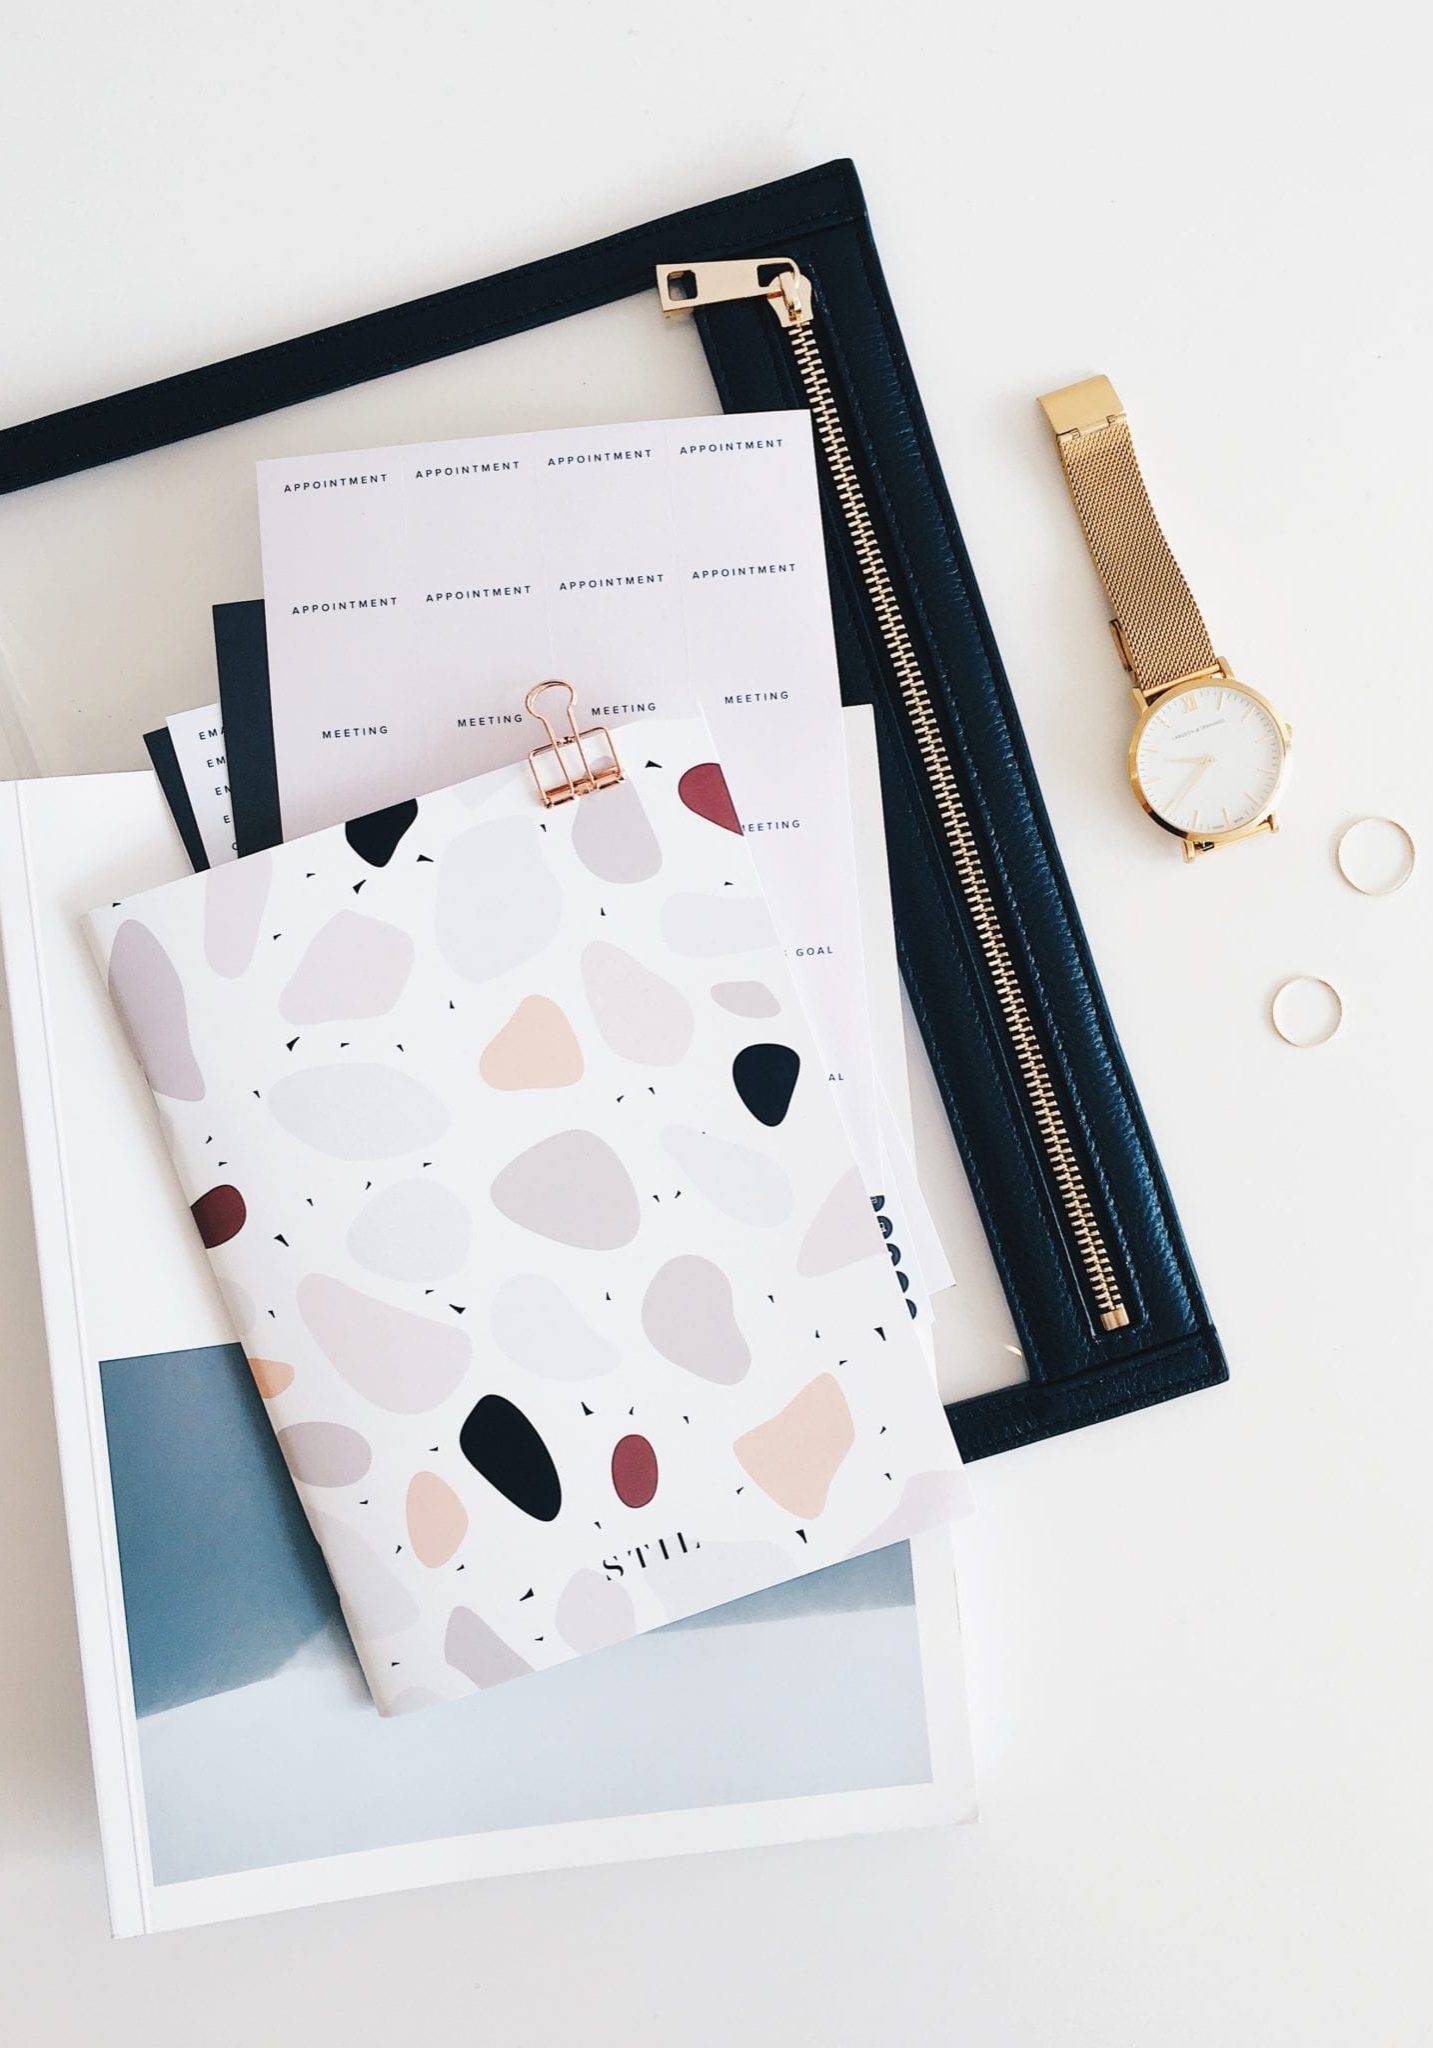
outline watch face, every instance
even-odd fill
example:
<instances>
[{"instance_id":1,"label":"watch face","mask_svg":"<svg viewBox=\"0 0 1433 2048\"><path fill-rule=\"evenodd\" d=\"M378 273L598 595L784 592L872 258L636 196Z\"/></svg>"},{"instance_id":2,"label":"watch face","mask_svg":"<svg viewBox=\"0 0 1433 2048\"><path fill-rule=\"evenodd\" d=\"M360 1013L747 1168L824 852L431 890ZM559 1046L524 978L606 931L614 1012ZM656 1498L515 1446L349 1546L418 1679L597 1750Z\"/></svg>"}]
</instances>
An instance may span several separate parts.
<instances>
[{"instance_id":1,"label":"watch face","mask_svg":"<svg viewBox=\"0 0 1433 2048\"><path fill-rule=\"evenodd\" d=\"M1134 776L1148 806L1160 820L1182 834L1215 836L1237 830L1263 818L1271 810L1283 772L1286 749L1284 731L1270 710L1254 694L1236 683L1215 681L1173 690L1156 704L1137 733L1132 762Z\"/></svg>"}]
</instances>

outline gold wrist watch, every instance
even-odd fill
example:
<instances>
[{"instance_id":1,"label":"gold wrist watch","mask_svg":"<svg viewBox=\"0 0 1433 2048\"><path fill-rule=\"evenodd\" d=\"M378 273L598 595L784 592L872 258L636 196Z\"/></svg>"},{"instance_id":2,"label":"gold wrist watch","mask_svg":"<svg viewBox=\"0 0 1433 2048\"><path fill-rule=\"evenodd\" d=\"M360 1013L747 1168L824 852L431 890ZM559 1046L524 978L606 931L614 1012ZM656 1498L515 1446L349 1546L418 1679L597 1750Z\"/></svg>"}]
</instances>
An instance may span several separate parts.
<instances>
[{"instance_id":1,"label":"gold wrist watch","mask_svg":"<svg viewBox=\"0 0 1433 2048\"><path fill-rule=\"evenodd\" d=\"M1113 614L1110 626L1122 664L1131 677L1138 718L1128 755L1129 778L1138 800L1156 823L1182 840L1186 860L1235 840L1277 829L1276 807L1286 778L1292 731L1263 696L1235 679L1224 660L1215 654L1202 616L1162 533L1142 478L1124 410L1109 380L1096 377L1048 394L1039 400L1057 441L1077 515Z\"/></svg>"}]
</instances>

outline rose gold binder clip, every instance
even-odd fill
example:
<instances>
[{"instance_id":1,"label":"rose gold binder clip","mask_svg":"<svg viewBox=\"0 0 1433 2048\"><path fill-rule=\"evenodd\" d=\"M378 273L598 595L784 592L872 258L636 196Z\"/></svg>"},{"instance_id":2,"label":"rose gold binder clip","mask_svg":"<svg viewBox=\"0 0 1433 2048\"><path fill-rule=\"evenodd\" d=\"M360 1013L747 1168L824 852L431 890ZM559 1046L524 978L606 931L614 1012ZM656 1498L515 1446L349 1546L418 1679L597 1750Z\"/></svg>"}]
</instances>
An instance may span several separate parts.
<instances>
[{"instance_id":1,"label":"rose gold binder clip","mask_svg":"<svg viewBox=\"0 0 1433 2048\"><path fill-rule=\"evenodd\" d=\"M550 680L535 685L525 696L526 711L540 723L548 735L548 743L530 750L529 762L540 800L548 808L620 782L624 774L608 729L601 725L579 731L573 715L574 688L566 681ZM538 704L544 693L554 691L565 693L565 730L560 731Z\"/></svg>"}]
</instances>

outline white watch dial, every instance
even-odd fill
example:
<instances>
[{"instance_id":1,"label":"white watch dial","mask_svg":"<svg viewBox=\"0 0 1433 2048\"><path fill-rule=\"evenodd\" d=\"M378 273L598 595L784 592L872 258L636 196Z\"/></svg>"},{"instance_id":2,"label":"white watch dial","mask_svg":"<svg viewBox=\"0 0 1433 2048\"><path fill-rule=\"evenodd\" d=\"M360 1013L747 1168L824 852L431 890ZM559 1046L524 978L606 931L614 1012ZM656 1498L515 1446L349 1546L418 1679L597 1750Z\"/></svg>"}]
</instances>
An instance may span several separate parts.
<instances>
[{"instance_id":1,"label":"white watch dial","mask_svg":"<svg viewBox=\"0 0 1433 2048\"><path fill-rule=\"evenodd\" d=\"M1160 819L1186 835L1217 834L1242 828L1264 817L1272 807L1285 761L1285 736L1278 722L1258 699L1238 685L1215 682L1175 692L1158 704L1139 733L1134 762L1136 778L1147 803Z\"/></svg>"}]
</instances>

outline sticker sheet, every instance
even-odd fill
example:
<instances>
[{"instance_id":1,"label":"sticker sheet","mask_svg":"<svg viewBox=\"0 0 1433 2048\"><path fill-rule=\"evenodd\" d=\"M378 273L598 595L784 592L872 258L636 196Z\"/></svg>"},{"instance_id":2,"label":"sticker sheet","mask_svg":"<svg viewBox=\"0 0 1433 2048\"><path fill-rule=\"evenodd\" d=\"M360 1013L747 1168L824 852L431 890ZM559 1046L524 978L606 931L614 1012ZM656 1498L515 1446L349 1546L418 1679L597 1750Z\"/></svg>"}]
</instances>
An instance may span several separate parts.
<instances>
[{"instance_id":1,"label":"sticker sheet","mask_svg":"<svg viewBox=\"0 0 1433 2048\"><path fill-rule=\"evenodd\" d=\"M144 1067L179 1172L380 1709L410 1711L543 1668L944 1523L967 1502L954 1446L702 721L650 720L624 734L625 781L546 811L522 763L95 912L90 928L113 997Z\"/></svg>"},{"instance_id":2,"label":"sticker sheet","mask_svg":"<svg viewBox=\"0 0 1433 2048\"><path fill-rule=\"evenodd\" d=\"M579 718L611 725L700 712L709 724L870 1194L887 1193L857 919L857 883L840 722L840 695L811 416L798 410L581 427L272 460L257 467L267 638L267 741L286 839L522 758L530 742L520 695L543 677L567 677L577 689Z\"/></svg>"}]
</instances>

